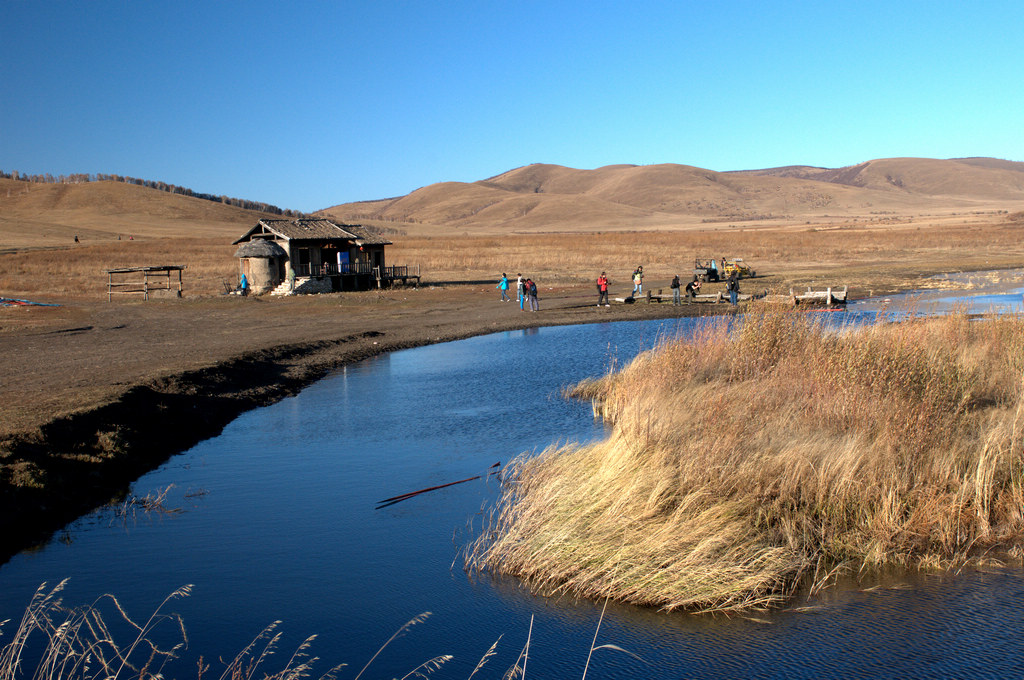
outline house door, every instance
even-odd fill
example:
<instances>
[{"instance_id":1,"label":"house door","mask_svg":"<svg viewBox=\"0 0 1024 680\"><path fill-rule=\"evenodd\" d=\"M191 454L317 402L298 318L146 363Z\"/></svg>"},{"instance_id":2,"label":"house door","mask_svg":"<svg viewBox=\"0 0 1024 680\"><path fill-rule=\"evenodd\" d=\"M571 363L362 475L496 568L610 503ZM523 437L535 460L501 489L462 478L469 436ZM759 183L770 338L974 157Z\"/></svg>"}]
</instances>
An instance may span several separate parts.
<instances>
[{"instance_id":1,"label":"house door","mask_svg":"<svg viewBox=\"0 0 1024 680\"><path fill-rule=\"evenodd\" d=\"M295 253L297 257L297 262L295 268L297 276L310 276L310 252L308 248L298 248Z\"/></svg>"}]
</instances>

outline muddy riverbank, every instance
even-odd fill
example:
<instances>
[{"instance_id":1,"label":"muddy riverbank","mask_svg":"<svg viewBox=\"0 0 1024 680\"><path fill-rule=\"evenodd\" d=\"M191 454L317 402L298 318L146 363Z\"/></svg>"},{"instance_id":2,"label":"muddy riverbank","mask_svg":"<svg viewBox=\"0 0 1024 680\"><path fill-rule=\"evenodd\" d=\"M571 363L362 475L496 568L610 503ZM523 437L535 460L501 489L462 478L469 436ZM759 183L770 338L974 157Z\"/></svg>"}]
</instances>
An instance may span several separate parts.
<instances>
[{"instance_id":1,"label":"muddy riverbank","mask_svg":"<svg viewBox=\"0 0 1024 680\"><path fill-rule=\"evenodd\" d=\"M203 297L114 303L80 298L44 300L59 307L0 307L0 346L3 362L0 392L0 560L46 538L70 520L106 502L123 497L133 480L178 452L216 434L239 413L288 397L340 366L386 352L489 333L532 327L734 313L729 304L618 304L599 308L591 286L571 285L542 288L540 312L520 311L517 302L501 303L492 284L480 283L399 289L381 292L276 298ZM926 278L936 272L922 270L870 279L875 295L923 287L959 288L973 292L1006 285L1010 279L1002 273L973 275L965 282L939 283ZM771 276L744 282L745 293L784 284ZM836 279L853 282L866 279L863 272L853 271ZM864 297L869 287L850 285L851 298Z\"/></svg>"},{"instance_id":2,"label":"muddy riverbank","mask_svg":"<svg viewBox=\"0 0 1024 680\"><path fill-rule=\"evenodd\" d=\"M268 299L208 298L125 303L59 300L60 307L4 308L1 336L5 366L0 391L0 471L1 559L45 539L72 519L104 503L123 497L132 481L176 453L216 434L240 413L291 395L342 365L385 352L499 331L539 326L731 313L728 305L621 304L598 308L588 288L568 287L543 291L540 312L520 311L518 304L497 302L497 295L481 285L357 294Z\"/></svg>"}]
</instances>

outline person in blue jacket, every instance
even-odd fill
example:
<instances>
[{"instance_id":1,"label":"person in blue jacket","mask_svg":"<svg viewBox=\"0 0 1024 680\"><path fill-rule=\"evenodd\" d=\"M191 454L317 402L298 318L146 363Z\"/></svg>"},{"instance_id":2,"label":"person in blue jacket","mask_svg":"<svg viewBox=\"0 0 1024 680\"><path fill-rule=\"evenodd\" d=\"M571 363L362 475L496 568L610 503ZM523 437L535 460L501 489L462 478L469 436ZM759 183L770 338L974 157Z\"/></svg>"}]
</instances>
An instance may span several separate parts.
<instances>
[{"instance_id":1,"label":"person in blue jacket","mask_svg":"<svg viewBox=\"0 0 1024 680\"><path fill-rule=\"evenodd\" d=\"M240 284L241 296L248 296L249 284L247 278L243 273L241 279Z\"/></svg>"},{"instance_id":2,"label":"person in blue jacket","mask_svg":"<svg viewBox=\"0 0 1024 680\"><path fill-rule=\"evenodd\" d=\"M497 285L496 288L500 289L501 293L500 301L512 301L507 294L507 291L509 287L509 282L506 274L503 272L501 279Z\"/></svg>"}]
</instances>

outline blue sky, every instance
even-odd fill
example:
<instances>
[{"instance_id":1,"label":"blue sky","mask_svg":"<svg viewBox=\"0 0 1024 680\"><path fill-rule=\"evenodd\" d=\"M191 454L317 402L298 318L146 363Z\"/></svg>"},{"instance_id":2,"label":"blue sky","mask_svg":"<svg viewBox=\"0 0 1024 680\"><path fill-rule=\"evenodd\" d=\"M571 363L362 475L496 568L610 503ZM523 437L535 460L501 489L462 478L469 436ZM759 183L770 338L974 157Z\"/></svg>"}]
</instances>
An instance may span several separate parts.
<instances>
[{"instance_id":1,"label":"blue sky","mask_svg":"<svg viewBox=\"0 0 1024 680\"><path fill-rule=\"evenodd\" d=\"M1018 2L874 2L557 2L443 2L378 0L361 2L186 2L5 0L0 19L0 169L35 173L112 172L309 211L349 201L397 196L439 181L476 181L534 161L587 169L615 163L682 163L720 171L798 164L837 167L882 157L911 156L942 158L980 155L1024 161L1024 15Z\"/></svg>"}]
</instances>

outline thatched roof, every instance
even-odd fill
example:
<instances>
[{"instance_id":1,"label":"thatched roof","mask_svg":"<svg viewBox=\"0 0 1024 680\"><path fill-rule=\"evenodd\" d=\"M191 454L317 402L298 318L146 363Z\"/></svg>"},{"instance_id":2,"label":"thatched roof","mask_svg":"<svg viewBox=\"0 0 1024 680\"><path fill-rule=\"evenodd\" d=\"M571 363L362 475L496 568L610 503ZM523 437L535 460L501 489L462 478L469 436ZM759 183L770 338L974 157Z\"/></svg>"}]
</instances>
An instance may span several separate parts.
<instances>
[{"instance_id":1,"label":"thatched roof","mask_svg":"<svg viewBox=\"0 0 1024 680\"><path fill-rule=\"evenodd\" d=\"M253 236L270 235L279 239L290 240L347 241L356 245L391 245L390 241L361 225L338 224L330 220L309 218L292 220L276 219L260 220L256 225L234 243L242 243L249 239L256 240Z\"/></svg>"},{"instance_id":2,"label":"thatched roof","mask_svg":"<svg viewBox=\"0 0 1024 680\"><path fill-rule=\"evenodd\" d=\"M235 253L235 258L261 258L284 257L288 254L280 245L272 241L264 239L256 239L243 243Z\"/></svg>"}]
</instances>

